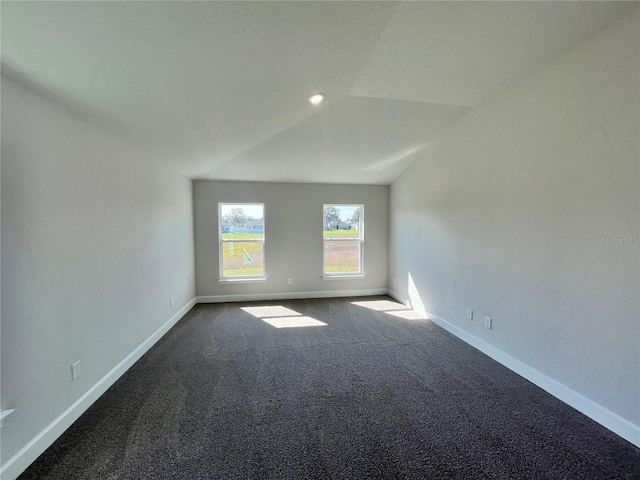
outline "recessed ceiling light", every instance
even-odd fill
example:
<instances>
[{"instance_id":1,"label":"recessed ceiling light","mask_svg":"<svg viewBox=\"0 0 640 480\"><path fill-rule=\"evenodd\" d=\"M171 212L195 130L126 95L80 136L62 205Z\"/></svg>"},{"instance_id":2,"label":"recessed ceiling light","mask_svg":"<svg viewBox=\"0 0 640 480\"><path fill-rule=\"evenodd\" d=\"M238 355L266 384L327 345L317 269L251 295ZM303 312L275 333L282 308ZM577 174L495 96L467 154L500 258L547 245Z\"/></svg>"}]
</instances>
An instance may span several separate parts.
<instances>
[{"instance_id":1,"label":"recessed ceiling light","mask_svg":"<svg viewBox=\"0 0 640 480\"><path fill-rule=\"evenodd\" d=\"M324 98L324 94L320 93L317 93L313 94L308 98L309 102L313 105L318 105L322 102Z\"/></svg>"}]
</instances>

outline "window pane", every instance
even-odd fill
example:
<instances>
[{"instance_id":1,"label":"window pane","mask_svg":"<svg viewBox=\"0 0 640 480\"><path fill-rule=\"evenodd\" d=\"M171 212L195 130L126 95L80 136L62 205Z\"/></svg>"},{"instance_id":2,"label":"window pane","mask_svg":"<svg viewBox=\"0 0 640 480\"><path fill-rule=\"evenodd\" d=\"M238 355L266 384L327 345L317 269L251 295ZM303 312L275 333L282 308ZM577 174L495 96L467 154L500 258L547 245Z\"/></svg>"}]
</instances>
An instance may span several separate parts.
<instances>
[{"instance_id":1,"label":"window pane","mask_svg":"<svg viewBox=\"0 0 640 480\"><path fill-rule=\"evenodd\" d=\"M325 273L358 273L360 270L360 240L332 240L324 242Z\"/></svg>"},{"instance_id":2,"label":"window pane","mask_svg":"<svg viewBox=\"0 0 640 480\"><path fill-rule=\"evenodd\" d=\"M361 216L362 206L358 205L324 205L323 210L323 224L324 238L359 238L359 233L361 222Z\"/></svg>"},{"instance_id":3,"label":"window pane","mask_svg":"<svg viewBox=\"0 0 640 480\"><path fill-rule=\"evenodd\" d=\"M237 228L232 226L225 230L223 226L222 240L264 240L264 230L249 231L243 228Z\"/></svg>"},{"instance_id":4,"label":"window pane","mask_svg":"<svg viewBox=\"0 0 640 480\"><path fill-rule=\"evenodd\" d=\"M265 237L264 204L238 203L240 204L219 204L220 273L221 278L246 277L265 277L264 260L264 243Z\"/></svg>"},{"instance_id":5,"label":"window pane","mask_svg":"<svg viewBox=\"0 0 640 480\"><path fill-rule=\"evenodd\" d=\"M231 242L223 242L222 245L223 250L222 261L223 276L260 276L264 275L264 246L262 242L253 242L233 241Z\"/></svg>"},{"instance_id":6,"label":"window pane","mask_svg":"<svg viewBox=\"0 0 640 480\"><path fill-rule=\"evenodd\" d=\"M349 229L342 229L328 230L324 230L323 235L324 239L359 239L360 237L359 232L356 228L356 226L353 226Z\"/></svg>"},{"instance_id":7,"label":"window pane","mask_svg":"<svg viewBox=\"0 0 640 480\"><path fill-rule=\"evenodd\" d=\"M324 275L343 274L362 274L363 224L363 205L325 204L323 208L323 239Z\"/></svg>"},{"instance_id":8,"label":"window pane","mask_svg":"<svg viewBox=\"0 0 640 480\"><path fill-rule=\"evenodd\" d=\"M264 239L264 205L260 204L223 204L220 206L221 224L222 239Z\"/></svg>"}]
</instances>

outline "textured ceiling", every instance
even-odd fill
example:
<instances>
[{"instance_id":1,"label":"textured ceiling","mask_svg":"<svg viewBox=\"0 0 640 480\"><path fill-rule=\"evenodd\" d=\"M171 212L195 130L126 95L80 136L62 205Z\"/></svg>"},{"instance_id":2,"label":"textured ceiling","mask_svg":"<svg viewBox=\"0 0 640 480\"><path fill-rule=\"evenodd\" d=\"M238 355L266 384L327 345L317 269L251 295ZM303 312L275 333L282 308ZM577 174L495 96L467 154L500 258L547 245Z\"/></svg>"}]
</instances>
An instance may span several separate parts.
<instances>
[{"instance_id":1,"label":"textured ceiling","mask_svg":"<svg viewBox=\"0 0 640 480\"><path fill-rule=\"evenodd\" d=\"M189 177L237 180L390 184L417 156L425 154L451 124L478 102L533 70L638 6L635 2L95 2L1 2L2 72L29 84L89 120L114 131L161 162ZM308 105L306 97L317 90L328 96L321 108Z\"/></svg>"}]
</instances>

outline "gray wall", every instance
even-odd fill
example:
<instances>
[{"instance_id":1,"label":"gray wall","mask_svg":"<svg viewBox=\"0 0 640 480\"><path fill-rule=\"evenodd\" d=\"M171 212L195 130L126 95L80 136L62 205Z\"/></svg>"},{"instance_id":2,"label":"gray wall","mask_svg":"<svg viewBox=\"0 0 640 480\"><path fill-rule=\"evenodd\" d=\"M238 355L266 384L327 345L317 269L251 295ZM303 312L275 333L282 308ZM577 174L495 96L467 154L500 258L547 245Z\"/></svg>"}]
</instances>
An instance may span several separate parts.
<instances>
[{"instance_id":1,"label":"gray wall","mask_svg":"<svg viewBox=\"0 0 640 480\"><path fill-rule=\"evenodd\" d=\"M640 23L636 12L470 111L439 144L391 185L390 287L404 297L411 297L429 311L634 423L640 425L640 263L638 238L640 234L639 177L640 88L639 39ZM486 330L482 322L485 314L494 318L494 330ZM475 317L472 321L466 319L466 308L474 308Z\"/></svg>"},{"instance_id":2,"label":"gray wall","mask_svg":"<svg viewBox=\"0 0 640 480\"><path fill-rule=\"evenodd\" d=\"M337 292L345 294L374 289L387 289L388 229L388 186L264 183L209 181L194 181L194 210L196 257L196 288L198 296L211 296L240 298L263 297L267 295L294 295L298 293ZM265 203L265 261L267 280L263 283L231 284L218 284L218 202L229 203ZM333 280L323 280L322 213L323 203L364 203L365 233L365 279ZM293 285L286 284L288 277L293 279Z\"/></svg>"},{"instance_id":3,"label":"gray wall","mask_svg":"<svg viewBox=\"0 0 640 480\"><path fill-rule=\"evenodd\" d=\"M61 107L2 76L2 243L2 337L1 341L2 409L15 408L2 429L2 462L5 463L195 296L193 240L192 181L166 169L111 135L66 113ZM81 359L83 376L72 382L70 365ZM175 298L173 307L168 306L171 295Z\"/></svg>"}]
</instances>

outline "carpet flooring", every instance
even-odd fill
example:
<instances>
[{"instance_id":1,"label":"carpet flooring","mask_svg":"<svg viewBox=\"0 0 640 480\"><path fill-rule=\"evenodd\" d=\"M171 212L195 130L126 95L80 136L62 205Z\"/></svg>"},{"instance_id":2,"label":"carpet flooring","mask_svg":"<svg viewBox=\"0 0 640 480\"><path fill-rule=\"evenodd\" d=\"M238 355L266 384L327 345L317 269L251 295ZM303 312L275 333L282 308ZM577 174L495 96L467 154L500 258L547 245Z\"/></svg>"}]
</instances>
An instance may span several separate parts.
<instances>
[{"instance_id":1,"label":"carpet flooring","mask_svg":"<svg viewBox=\"0 0 640 480\"><path fill-rule=\"evenodd\" d=\"M388 297L369 297L197 305L21 475L20 479L515 479L640 479L640 450L425 319L421 319Z\"/></svg>"}]
</instances>

